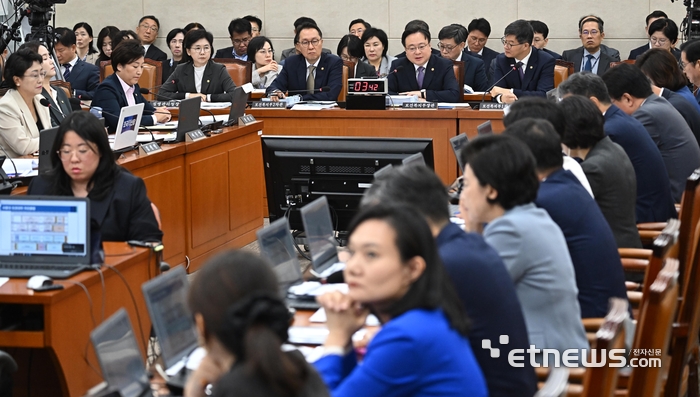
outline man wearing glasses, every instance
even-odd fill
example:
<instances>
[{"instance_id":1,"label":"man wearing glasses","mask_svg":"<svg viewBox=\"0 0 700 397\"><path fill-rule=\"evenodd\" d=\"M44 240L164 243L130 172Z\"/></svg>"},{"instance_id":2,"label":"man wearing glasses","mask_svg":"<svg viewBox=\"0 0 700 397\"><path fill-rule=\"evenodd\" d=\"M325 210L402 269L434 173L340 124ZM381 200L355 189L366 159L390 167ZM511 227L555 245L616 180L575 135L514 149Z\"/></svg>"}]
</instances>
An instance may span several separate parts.
<instances>
[{"instance_id":1,"label":"man wearing glasses","mask_svg":"<svg viewBox=\"0 0 700 397\"><path fill-rule=\"evenodd\" d=\"M485 46L491 33L491 27L489 22L483 18L478 18L471 21L468 26L467 48L472 54L477 56L483 60L486 69L486 73L490 83L496 81L492 79L493 73L492 62L499 54L499 53Z\"/></svg>"},{"instance_id":2,"label":"man wearing glasses","mask_svg":"<svg viewBox=\"0 0 700 397\"><path fill-rule=\"evenodd\" d=\"M455 103L459 101L462 91L458 84L454 74L452 61L432 54L430 44L431 36L429 31L417 24L408 26L402 35L402 43L405 49L406 57L398 58L392 63L388 77L388 90L390 94L416 96L422 101Z\"/></svg>"},{"instance_id":3,"label":"man wearing glasses","mask_svg":"<svg viewBox=\"0 0 700 397\"><path fill-rule=\"evenodd\" d=\"M504 54L499 54L495 61L493 80L497 85L491 90L491 94L498 103L512 103L522 96L535 96L546 97L546 93L554 88L554 71L555 59L548 54L531 46L535 32L527 20L517 20L507 26L501 39L504 47Z\"/></svg>"},{"instance_id":4,"label":"man wearing glasses","mask_svg":"<svg viewBox=\"0 0 700 397\"><path fill-rule=\"evenodd\" d=\"M335 55L323 53L323 39L321 30L315 24L305 23L298 28L295 40L298 44L300 54L286 57L284 67L279 75L267 89L267 94L274 102L286 97L287 93L291 95L301 94L303 100L336 101L342 86L342 73L343 61Z\"/></svg>"},{"instance_id":5,"label":"man wearing glasses","mask_svg":"<svg viewBox=\"0 0 700 397\"><path fill-rule=\"evenodd\" d=\"M247 20L242 18L238 18L231 21L228 27L229 34L233 45L219 50L215 54L214 58L232 58L244 61L248 61L247 50L249 41L252 39L252 24Z\"/></svg>"},{"instance_id":6,"label":"man wearing glasses","mask_svg":"<svg viewBox=\"0 0 700 397\"><path fill-rule=\"evenodd\" d=\"M157 36L159 29L159 21L154 15L149 15L141 18L137 27L136 32L141 43L145 50L145 58L146 58L162 62L167 60L167 54L153 44L157 38Z\"/></svg>"},{"instance_id":7,"label":"man wearing glasses","mask_svg":"<svg viewBox=\"0 0 700 397\"><path fill-rule=\"evenodd\" d=\"M601 45L605 36L604 31L604 24L599 18L593 17L589 17L581 21L579 28L579 36L583 46L573 49L564 51L562 55L562 60L574 63L575 72L584 71L588 71L601 76L610 68L610 63L616 61L601 49Z\"/></svg>"},{"instance_id":8,"label":"man wearing glasses","mask_svg":"<svg viewBox=\"0 0 700 397\"><path fill-rule=\"evenodd\" d=\"M464 63L464 84L470 87L472 92L482 92L489 88L489 84L486 73L486 69L482 60L465 50L467 34L467 28L459 24L452 24L442 28L439 33L439 40L438 47L443 58L449 59L455 61L460 61Z\"/></svg>"}]
</instances>

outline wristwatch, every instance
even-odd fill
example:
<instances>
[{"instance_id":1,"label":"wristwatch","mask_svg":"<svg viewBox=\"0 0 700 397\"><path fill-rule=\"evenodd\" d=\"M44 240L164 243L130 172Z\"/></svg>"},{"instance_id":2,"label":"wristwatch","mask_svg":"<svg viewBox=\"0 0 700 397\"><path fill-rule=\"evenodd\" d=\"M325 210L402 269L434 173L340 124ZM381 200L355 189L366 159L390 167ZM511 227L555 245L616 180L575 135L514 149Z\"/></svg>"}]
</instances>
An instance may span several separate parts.
<instances>
[{"instance_id":1,"label":"wristwatch","mask_svg":"<svg viewBox=\"0 0 700 397\"><path fill-rule=\"evenodd\" d=\"M422 89L420 90L421 94L421 98L423 99L426 99L426 89Z\"/></svg>"}]
</instances>

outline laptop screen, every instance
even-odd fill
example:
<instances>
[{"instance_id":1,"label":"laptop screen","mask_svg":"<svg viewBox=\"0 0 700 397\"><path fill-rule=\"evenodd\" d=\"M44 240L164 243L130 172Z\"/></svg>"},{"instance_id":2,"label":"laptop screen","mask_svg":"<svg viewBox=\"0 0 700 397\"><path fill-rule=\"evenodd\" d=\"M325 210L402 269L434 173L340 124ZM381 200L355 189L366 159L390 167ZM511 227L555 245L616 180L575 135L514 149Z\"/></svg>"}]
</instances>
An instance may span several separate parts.
<instances>
[{"instance_id":1,"label":"laptop screen","mask_svg":"<svg viewBox=\"0 0 700 397\"><path fill-rule=\"evenodd\" d=\"M82 263L89 264L89 207L87 199L81 198L36 196L12 196L0 198L0 261L44 262L65 263Z\"/></svg>"},{"instance_id":2,"label":"laptop screen","mask_svg":"<svg viewBox=\"0 0 700 397\"><path fill-rule=\"evenodd\" d=\"M185 270L182 266L178 266L144 284L142 288L154 329L159 341L166 370L178 363L198 346L195 324L187 305L187 296L189 284Z\"/></svg>"},{"instance_id":3,"label":"laptop screen","mask_svg":"<svg viewBox=\"0 0 700 397\"><path fill-rule=\"evenodd\" d=\"M338 244L334 234L334 231L330 214L330 210L326 196L322 196L301 208L300 210L305 232L312 258L312 266L317 273L321 273L327 268L338 262L337 249Z\"/></svg>"},{"instance_id":4,"label":"laptop screen","mask_svg":"<svg viewBox=\"0 0 700 397\"><path fill-rule=\"evenodd\" d=\"M59 127L54 127L40 131L39 142L39 174L44 175L49 172L52 168L51 151L58 132Z\"/></svg>"},{"instance_id":5,"label":"laptop screen","mask_svg":"<svg viewBox=\"0 0 700 397\"><path fill-rule=\"evenodd\" d=\"M233 121L237 122L239 117L243 116L245 114L245 110L247 103L248 94L240 87L237 87L232 94L232 102L230 111L229 116L229 122Z\"/></svg>"},{"instance_id":6,"label":"laptop screen","mask_svg":"<svg viewBox=\"0 0 700 397\"><path fill-rule=\"evenodd\" d=\"M185 99L180 101L178 117L177 134L177 141L184 141L186 133L199 129L199 118L201 103L201 97L197 96L197 97Z\"/></svg>"},{"instance_id":7,"label":"laptop screen","mask_svg":"<svg viewBox=\"0 0 700 397\"><path fill-rule=\"evenodd\" d=\"M460 154L461 150L467 145L468 139L466 133L462 133L450 139L450 143L452 147L457 160L460 170L463 174L465 165L462 161Z\"/></svg>"},{"instance_id":8,"label":"laptop screen","mask_svg":"<svg viewBox=\"0 0 700 397\"><path fill-rule=\"evenodd\" d=\"M291 234L288 220L285 216L273 222L268 226L257 231L257 238L261 254L272 263L279 283L281 292L286 296L286 292L289 287L302 281L302 276L300 267L295 250L293 238Z\"/></svg>"}]
</instances>

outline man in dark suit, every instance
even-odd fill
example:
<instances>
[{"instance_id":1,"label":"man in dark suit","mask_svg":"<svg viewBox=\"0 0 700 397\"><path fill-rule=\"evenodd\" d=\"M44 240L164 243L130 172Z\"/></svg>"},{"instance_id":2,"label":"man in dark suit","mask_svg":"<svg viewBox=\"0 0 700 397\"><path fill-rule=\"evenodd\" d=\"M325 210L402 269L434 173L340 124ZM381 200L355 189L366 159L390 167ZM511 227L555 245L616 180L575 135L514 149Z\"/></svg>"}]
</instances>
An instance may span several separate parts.
<instances>
[{"instance_id":1,"label":"man in dark suit","mask_svg":"<svg viewBox=\"0 0 700 397\"><path fill-rule=\"evenodd\" d=\"M245 61L248 61L247 50L248 44L252 37L252 24L247 20L242 18L238 18L231 21L228 27L230 38L233 45L219 50L215 54L214 58L233 58Z\"/></svg>"},{"instance_id":2,"label":"man in dark suit","mask_svg":"<svg viewBox=\"0 0 700 397\"><path fill-rule=\"evenodd\" d=\"M408 22L405 26L404 30L408 30L411 27L417 26L422 28L430 33L429 25L424 20L416 19L417 20L412 20ZM433 55L440 56L441 54L440 50L431 47L431 54ZM406 52L404 51L394 56L397 58L406 58Z\"/></svg>"},{"instance_id":3,"label":"man in dark suit","mask_svg":"<svg viewBox=\"0 0 700 397\"><path fill-rule=\"evenodd\" d=\"M649 36L648 31L651 24L656 20L662 18L669 18L665 12L659 10L655 10L646 17L646 25L645 29L647 33L647 36ZM630 60L634 60L652 47L650 42L649 42L641 46L632 50L631 51L628 58Z\"/></svg>"},{"instance_id":4,"label":"man in dark suit","mask_svg":"<svg viewBox=\"0 0 700 397\"><path fill-rule=\"evenodd\" d=\"M267 90L267 95L274 101L285 98L288 91L292 95L306 91L302 96L303 100L315 100L336 101L342 88L342 70L343 64L341 59L335 55L323 53L323 38L321 30L314 24L307 23L301 25L295 39L299 44L301 54L292 56L286 59L284 67L280 73ZM328 91L320 89L323 87L329 87Z\"/></svg>"},{"instance_id":5,"label":"man in dark suit","mask_svg":"<svg viewBox=\"0 0 700 397\"><path fill-rule=\"evenodd\" d=\"M483 18L478 18L471 21L468 26L467 49L469 51L474 55L482 59L486 68L487 77L490 86L495 80L493 77L493 70L491 67L492 61L500 54L497 52L485 46L491 33L491 27L489 22Z\"/></svg>"},{"instance_id":6,"label":"man in dark suit","mask_svg":"<svg viewBox=\"0 0 700 397\"><path fill-rule=\"evenodd\" d=\"M153 44L157 38L157 34L159 30L159 20L153 15L143 16L139 21L139 24L136 29L136 32L141 43L144 47L145 51L145 58L151 59L155 61L163 62L167 60L167 54Z\"/></svg>"},{"instance_id":7,"label":"man in dark suit","mask_svg":"<svg viewBox=\"0 0 700 397\"><path fill-rule=\"evenodd\" d=\"M318 25L312 18L306 17L300 17L295 20L294 25L294 34L295 36L294 47L283 50L280 57L280 63L283 65L282 61L291 56L301 54L298 43L295 39L298 37L299 27L305 24L309 24ZM326 54L331 54L332 52L326 48L322 48L322 52Z\"/></svg>"},{"instance_id":8,"label":"man in dark suit","mask_svg":"<svg viewBox=\"0 0 700 397\"><path fill-rule=\"evenodd\" d=\"M397 70L397 72L388 74L388 90L390 94L411 95L416 96L422 100L433 102L458 102L462 93L454 74L452 61L431 54L430 48L430 32L418 25L412 25L402 33L402 40L406 53L406 58L398 58L392 63L391 70Z\"/></svg>"},{"instance_id":9,"label":"man in dark suit","mask_svg":"<svg viewBox=\"0 0 700 397\"><path fill-rule=\"evenodd\" d=\"M489 88L489 85L484 64L482 60L465 50L466 44L467 30L464 26L457 24L452 24L442 28L438 37L440 41L438 45L441 52L442 57L455 61L460 61L464 63L464 84L470 86L471 90L481 92Z\"/></svg>"},{"instance_id":10,"label":"man in dark suit","mask_svg":"<svg viewBox=\"0 0 700 397\"><path fill-rule=\"evenodd\" d=\"M610 62L616 61L608 55L602 50L601 45L605 35L603 22L593 16L583 20L579 28L579 36L583 46L573 49L564 51L562 55L562 60L574 63L575 72L588 71L600 75L604 74L610 67Z\"/></svg>"},{"instance_id":11,"label":"man in dark suit","mask_svg":"<svg viewBox=\"0 0 700 397\"><path fill-rule=\"evenodd\" d=\"M56 32L58 39L54 47L56 52L61 71L65 81L69 82L73 91L73 96L85 100L91 100L96 89L99 83L99 68L92 64L80 60L76 51L76 37L73 31L67 28L57 28Z\"/></svg>"},{"instance_id":12,"label":"man in dark suit","mask_svg":"<svg viewBox=\"0 0 700 397\"><path fill-rule=\"evenodd\" d=\"M499 54L496 59L493 80L497 84L491 91L491 95L500 103L512 103L520 97L529 96L538 96L545 97L547 92L554 88L554 71L555 59L549 55L532 47L534 33L530 24L524 20L517 20L507 26L502 39L505 53Z\"/></svg>"},{"instance_id":13,"label":"man in dark suit","mask_svg":"<svg viewBox=\"0 0 700 397\"><path fill-rule=\"evenodd\" d=\"M556 59L561 59L561 55L546 48L548 41L548 35L549 31L548 27L544 22L537 20L530 20L529 22L533 29L534 37L532 45L539 50L547 53Z\"/></svg>"}]
</instances>

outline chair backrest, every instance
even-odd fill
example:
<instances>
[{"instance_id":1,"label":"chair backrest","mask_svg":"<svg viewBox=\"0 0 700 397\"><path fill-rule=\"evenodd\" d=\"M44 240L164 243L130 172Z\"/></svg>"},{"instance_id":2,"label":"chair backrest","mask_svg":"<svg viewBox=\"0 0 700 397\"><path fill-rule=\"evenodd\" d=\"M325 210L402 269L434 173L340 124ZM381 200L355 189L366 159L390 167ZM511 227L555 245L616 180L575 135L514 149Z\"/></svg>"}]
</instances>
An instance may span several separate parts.
<instances>
[{"instance_id":1,"label":"chair backrest","mask_svg":"<svg viewBox=\"0 0 700 397\"><path fill-rule=\"evenodd\" d=\"M464 62L462 61L457 61L453 60L453 70L458 83L458 85L460 89L460 93L463 92L464 82ZM461 93L459 96L458 102L462 102L464 97Z\"/></svg>"},{"instance_id":2,"label":"chair backrest","mask_svg":"<svg viewBox=\"0 0 700 397\"><path fill-rule=\"evenodd\" d=\"M100 72L100 82L101 82L107 77L112 74L113 74L113 70L110 59L105 61L101 61L99 66Z\"/></svg>"},{"instance_id":3,"label":"chair backrest","mask_svg":"<svg viewBox=\"0 0 700 397\"><path fill-rule=\"evenodd\" d=\"M636 358L638 366L632 370L628 386L628 395L638 397L657 397L660 393L664 371L661 361L662 357L668 353L668 346L678 301L678 259L668 259L649 289L647 298L643 301L630 357L630 361ZM652 349L655 354L636 357L635 355L642 351L646 352ZM660 349L661 355L655 355ZM641 361L646 358L647 364Z\"/></svg>"},{"instance_id":4,"label":"chair backrest","mask_svg":"<svg viewBox=\"0 0 700 397\"><path fill-rule=\"evenodd\" d=\"M162 83L162 62L152 60L146 58L144 61L144 68L138 83L141 88L146 88L156 94L158 90L158 86ZM101 81L115 72L110 61L102 61L100 65L100 79ZM144 98L149 101L155 100L155 94L143 94Z\"/></svg>"},{"instance_id":5,"label":"chair backrest","mask_svg":"<svg viewBox=\"0 0 700 397\"><path fill-rule=\"evenodd\" d=\"M645 273L644 284L642 290L642 303L641 307L648 296L648 292L651 286L655 281L659 273L669 259L678 259L679 236L680 222L676 219L670 219L660 235L654 240L652 248L652 255L650 259Z\"/></svg>"},{"instance_id":6,"label":"chair backrest","mask_svg":"<svg viewBox=\"0 0 700 397\"><path fill-rule=\"evenodd\" d=\"M555 88L569 77L569 71L568 67L559 65L555 65L554 70L554 86Z\"/></svg>"},{"instance_id":7,"label":"chair backrest","mask_svg":"<svg viewBox=\"0 0 700 397\"><path fill-rule=\"evenodd\" d=\"M64 91L68 98L72 98L72 90L70 82L65 81L61 80L55 80L50 82L50 85L55 89L60 89Z\"/></svg>"},{"instance_id":8,"label":"chair backrest","mask_svg":"<svg viewBox=\"0 0 700 397\"><path fill-rule=\"evenodd\" d=\"M616 62L611 62L610 65L611 68L619 65L624 63L629 64L635 64L636 60L628 60L630 59Z\"/></svg>"},{"instance_id":9,"label":"chair backrest","mask_svg":"<svg viewBox=\"0 0 700 397\"><path fill-rule=\"evenodd\" d=\"M567 68L568 72L567 76L569 76L575 73L575 67L573 62L565 61L560 59L556 59L558 60L555 60L555 66L561 66Z\"/></svg>"},{"instance_id":10,"label":"chair backrest","mask_svg":"<svg viewBox=\"0 0 700 397\"><path fill-rule=\"evenodd\" d=\"M219 63L224 64L228 72L236 86L241 86L252 81L252 63L250 62L240 60L231 58L214 58L213 61Z\"/></svg>"},{"instance_id":11,"label":"chair backrest","mask_svg":"<svg viewBox=\"0 0 700 397\"><path fill-rule=\"evenodd\" d=\"M568 383L569 371L568 367L551 367L549 370L549 374L545 383L538 391L535 395L535 397L556 397L565 396Z\"/></svg>"},{"instance_id":12,"label":"chair backrest","mask_svg":"<svg viewBox=\"0 0 700 397\"><path fill-rule=\"evenodd\" d=\"M341 90L336 101L341 102L347 101L346 100L348 85L348 79L354 76L355 63L350 61L343 60L342 79L342 83Z\"/></svg>"},{"instance_id":13,"label":"chair backrest","mask_svg":"<svg viewBox=\"0 0 700 397\"><path fill-rule=\"evenodd\" d=\"M679 252L678 256L681 276L681 279L685 279L685 269L688 262L692 257L691 254L692 247L696 239L695 225L700 221L700 169L696 169L687 179L685 189L682 196L679 217L680 222L679 243Z\"/></svg>"}]
</instances>

